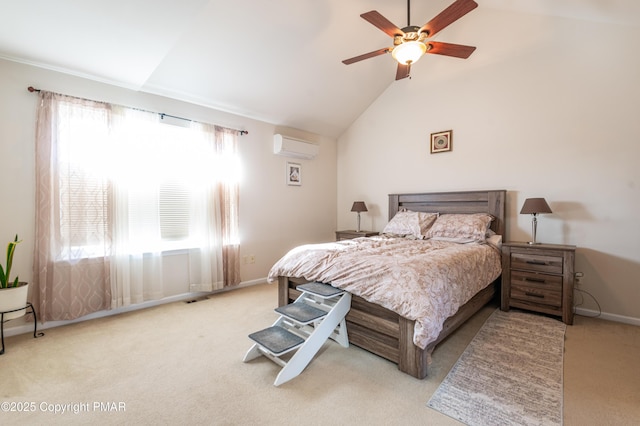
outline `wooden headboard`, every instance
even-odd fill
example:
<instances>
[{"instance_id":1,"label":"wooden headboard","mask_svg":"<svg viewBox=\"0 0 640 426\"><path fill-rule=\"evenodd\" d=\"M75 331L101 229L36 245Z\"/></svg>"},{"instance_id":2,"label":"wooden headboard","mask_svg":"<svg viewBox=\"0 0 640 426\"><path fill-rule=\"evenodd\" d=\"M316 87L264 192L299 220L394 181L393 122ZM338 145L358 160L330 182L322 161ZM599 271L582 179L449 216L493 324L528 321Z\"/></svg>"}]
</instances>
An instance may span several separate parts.
<instances>
[{"instance_id":1,"label":"wooden headboard","mask_svg":"<svg viewBox=\"0 0 640 426\"><path fill-rule=\"evenodd\" d=\"M506 190L487 190L481 191L446 192L402 194L389 194L389 221L402 208L413 211L440 213L489 213L495 218L491 225L491 229L502 237L502 241L507 241L505 219L506 211L505 206Z\"/></svg>"}]
</instances>

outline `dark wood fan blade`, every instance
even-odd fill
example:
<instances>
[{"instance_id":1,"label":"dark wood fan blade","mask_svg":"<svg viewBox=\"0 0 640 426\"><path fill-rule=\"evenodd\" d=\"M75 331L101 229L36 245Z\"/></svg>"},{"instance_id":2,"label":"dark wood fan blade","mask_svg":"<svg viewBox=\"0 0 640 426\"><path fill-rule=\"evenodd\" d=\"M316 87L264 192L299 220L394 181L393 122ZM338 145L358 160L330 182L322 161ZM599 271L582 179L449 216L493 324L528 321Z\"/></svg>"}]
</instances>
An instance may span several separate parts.
<instances>
[{"instance_id":1,"label":"dark wood fan blade","mask_svg":"<svg viewBox=\"0 0 640 426\"><path fill-rule=\"evenodd\" d=\"M410 65L407 65L401 64L399 62L396 75L396 80L404 79L405 78L409 77L410 73Z\"/></svg>"},{"instance_id":2,"label":"dark wood fan blade","mask_svg":"<svg viewBox=\"0 0 640 426\"><path fill-rule=\"evenodd\" d=\"M381 55L382 54L390 52L393 49L389 48L385 48L367 53L348 59L341 61L346 65L350 64L366 59Z\"/></svg>"},{"instance_id":3,"label":"dark wood fan blade","mask_svg":"<svg viewBox=\"0 0 640 426\"><path fill-rule=\"evenodd\" d=\"M477 7L479 5L473 0L456 0L456 1L431 20L420 29L421 32L428 32L429 37L433 37L437 33L449 25L462 17Z\"/></svg>"},{"instance_id":4,"label":"dark wood fan blade","mask_svg":"<svg viewBox=\"0 0 640 426\"><path fill-rule=\"evenodd\" d=\"M476 47L442 42L430 41L429 40L427 53L449 56L466 59L475 51Z\"/></svg>"},{"instance_id":5,"label":"dark wood fan blade","mask_svg":"<svg viewBox=\"0 0 640 426\"><path fill-rule=\"evenodd\" d=\"M400 36L404 35L404 32L382 15L374 10L360 15L364 19L383 31L391 37Z\"/></svg>"}]
</instances>

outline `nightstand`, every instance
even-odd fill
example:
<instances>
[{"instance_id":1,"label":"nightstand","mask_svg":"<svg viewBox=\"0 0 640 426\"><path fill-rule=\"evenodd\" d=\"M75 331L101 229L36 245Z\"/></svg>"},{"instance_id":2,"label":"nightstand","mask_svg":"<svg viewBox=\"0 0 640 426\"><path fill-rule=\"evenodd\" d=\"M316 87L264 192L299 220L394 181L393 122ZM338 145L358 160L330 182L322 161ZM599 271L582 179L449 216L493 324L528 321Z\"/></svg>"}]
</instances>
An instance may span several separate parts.
<instances>
[{"instance_id":1,"label":"nightstand","mask_svg":"<svg viewBox=\"0 0 640 426\"><path fill-rule=\"evenodd\" d=\"M351 239L361 237L366 237L375 236L379 234L379 232L371 231L367 231L345 230L340 231L336 231L336 241Z\"/></svg>"},{"instance_id":2,"label":"nightstand","mask_svg":"<svg viewBox=\"0 0 640 426\"><path fill-rule=\"evenodd\" d=\"M573 296L575 261L575 246L569 245L545 244L531 244L519 242L508 242L502 244L502 270L501 309L506 312L510 307L519 308L562 317L563 322L570 325L573 323Z\"/></svg>"}]
</instances>

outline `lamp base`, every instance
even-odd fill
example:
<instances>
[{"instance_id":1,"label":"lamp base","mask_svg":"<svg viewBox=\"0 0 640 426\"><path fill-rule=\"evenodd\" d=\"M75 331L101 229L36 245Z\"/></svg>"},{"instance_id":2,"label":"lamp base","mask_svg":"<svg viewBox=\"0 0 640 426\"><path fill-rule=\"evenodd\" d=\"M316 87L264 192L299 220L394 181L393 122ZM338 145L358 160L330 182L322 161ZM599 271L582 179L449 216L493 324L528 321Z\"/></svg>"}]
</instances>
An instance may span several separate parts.
<instances>
[{"instance_id":1,"label":"lamp base","mask_svg":"<svg viewBox=\"0 0 640 426\"><path fill-rule=\"evenodd\" d=\"M540 243L536 241L537 227L537 222L536 213L532 213L532 239L533 240L528 242L529 245L541 244Z\"/></svg>"}]
</instances>

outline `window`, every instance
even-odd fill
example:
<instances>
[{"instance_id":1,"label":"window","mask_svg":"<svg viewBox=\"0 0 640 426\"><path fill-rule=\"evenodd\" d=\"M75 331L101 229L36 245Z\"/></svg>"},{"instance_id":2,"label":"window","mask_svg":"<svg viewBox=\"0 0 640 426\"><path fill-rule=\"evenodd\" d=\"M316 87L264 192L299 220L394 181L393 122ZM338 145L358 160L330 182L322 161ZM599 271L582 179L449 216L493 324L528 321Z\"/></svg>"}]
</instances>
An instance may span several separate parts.
<instances>
[{"instance_id":1,"label":"window","mask_svg":"<svg viewBox=\"0 0 640 426\"><path fill-rule=\"evenodd\" d=\"M59 188L62 235L68 235L68 249L63 252L63 258L72 259L107 255L111 249L111 241L105 241L103 235L111 235L120 239L126 234L127 252L138 253L197 248L204 244L201 233L207 219L214 184L221 180L237 182L239 164L234 152L217 152L201 129L191 127L187 128L163 123L156 114L132 109L109 107L99 104L89 107L71 102L60 104L59 152L60 172ZM237 243L237 238L233 237L225 243Z\"/></svg>"},{"instance_id":2,"label":"window","mask_svg":"<svg viewBox=\"0 0 640 426\"><path fill-rule=\"evenodd\" d=\"M36 130L36 245L34 260L34 298L44 320L65 320L77 318L100 310L160 299L168 295L164 280L163 251L180 249L186 258L183 274L185 291L210 291L239 283L238 194L239 161L236 148L237 131L192 121L187 128L161 124L158 114L41 91Z\"/></svg>"}]
</instances>

